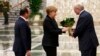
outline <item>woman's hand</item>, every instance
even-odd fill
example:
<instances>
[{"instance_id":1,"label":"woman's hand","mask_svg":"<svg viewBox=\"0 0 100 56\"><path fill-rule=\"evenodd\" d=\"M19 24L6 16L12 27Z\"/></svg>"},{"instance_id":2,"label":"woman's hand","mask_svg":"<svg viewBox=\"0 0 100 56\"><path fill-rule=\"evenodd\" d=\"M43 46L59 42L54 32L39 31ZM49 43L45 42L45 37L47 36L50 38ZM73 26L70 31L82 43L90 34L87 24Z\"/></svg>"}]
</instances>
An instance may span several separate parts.
<instances>
[{"instance_id":1,"label":"woman's hand","mask_svg":"<svg viewBox=\"0 0 100 56\"><path fill-rule=\"evenodd\" d=\"M67 27L63 27L62 32L65 32L69 29Z\"/></svg>"}]
</instances>

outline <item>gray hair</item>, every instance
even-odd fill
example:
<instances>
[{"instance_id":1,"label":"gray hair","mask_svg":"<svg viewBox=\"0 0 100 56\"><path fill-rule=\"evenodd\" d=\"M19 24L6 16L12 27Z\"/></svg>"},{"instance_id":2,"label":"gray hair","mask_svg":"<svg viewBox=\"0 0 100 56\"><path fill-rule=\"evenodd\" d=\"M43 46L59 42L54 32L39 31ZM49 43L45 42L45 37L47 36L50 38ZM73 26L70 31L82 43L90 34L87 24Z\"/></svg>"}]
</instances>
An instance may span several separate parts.
<instances>
[{"instance_id":1,"label":"gray hair","mask_svg":"<svg viewBox=\"0 0 100 56\"><path fill-rule=\"evenodd\" d=\"M84 10L84 6L80 4L78 4L73 7L76 8L77 8L81 10Z\"/></svg>"}]
</instances>

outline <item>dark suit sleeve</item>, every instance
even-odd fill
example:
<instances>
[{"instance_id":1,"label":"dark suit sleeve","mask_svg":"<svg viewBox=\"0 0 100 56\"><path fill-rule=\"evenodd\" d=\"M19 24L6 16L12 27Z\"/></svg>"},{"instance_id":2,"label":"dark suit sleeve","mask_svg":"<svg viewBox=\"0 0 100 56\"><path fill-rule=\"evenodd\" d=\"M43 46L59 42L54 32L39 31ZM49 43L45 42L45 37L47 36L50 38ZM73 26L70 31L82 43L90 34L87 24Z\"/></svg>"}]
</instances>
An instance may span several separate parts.
<instances>
[{"instance_id":1,"label":"dark suit sleeve","mask_svg":"<svg viewBox=\"0 0 100 56\"><path fill-rule=\"evenodd\" d=\"M74 37L76 37L80 35L84 32L87 27L90 21L88 16L87 18L86 16L84 17L80 17L75 30L73 34Z\"/></svg>"},{"instance_id":2,"label":"dark suit sleeve","mask_svg":"<svg viewBox=\"0 0 100 56\"><path fill-rule=\"evenodd\" d=\"M23 49L25 46L26 51L29 50L31 50L31 39L28 38L30 38L28 34L29 34L28 31L28 26L24 23L22 23L20 27L22 28L20 28L21 34L21 35L24 46Z\"/></svg>"},{"instance_id":3,"label":"dark suit sleeve","mask_svg":"<svg viewBox=\"0 0 100 56\"><path fill-rule=\"evenodd\" d=\"M62 32L63 31L59 28L57 26L55 30L54 26L51 24L51 21L47 20L44 22L44 26L48 29L48 33L49 32L52 34L61 34Z\"/></svg>"}]
</instances>

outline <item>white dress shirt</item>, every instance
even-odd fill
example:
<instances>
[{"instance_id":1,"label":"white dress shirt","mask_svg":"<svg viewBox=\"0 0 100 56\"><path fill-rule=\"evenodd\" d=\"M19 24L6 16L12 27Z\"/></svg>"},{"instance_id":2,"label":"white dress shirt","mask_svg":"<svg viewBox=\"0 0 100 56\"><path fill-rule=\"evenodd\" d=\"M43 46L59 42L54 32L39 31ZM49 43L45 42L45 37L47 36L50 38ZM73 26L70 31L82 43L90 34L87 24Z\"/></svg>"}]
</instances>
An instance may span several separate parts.
<instances>
[{"instance_id":1,"label":"white dress shirt","mask_svg":"<svg viewBox=\"0 0 100 56\"><path fill-rule=\"evenodd\" d=\"M28 21L25 17L21 16L20 17L26 21Z\"/></svg>"},{"instance_id":2,"label":"white dress shirt","mask_svg":"<svg viewBox=\"0 0 100 56\"><path fill-rule=\"evenodd\" d=\"M83 12L86 10L82 10L79 15Z\"/></svg>"}]
</instances>

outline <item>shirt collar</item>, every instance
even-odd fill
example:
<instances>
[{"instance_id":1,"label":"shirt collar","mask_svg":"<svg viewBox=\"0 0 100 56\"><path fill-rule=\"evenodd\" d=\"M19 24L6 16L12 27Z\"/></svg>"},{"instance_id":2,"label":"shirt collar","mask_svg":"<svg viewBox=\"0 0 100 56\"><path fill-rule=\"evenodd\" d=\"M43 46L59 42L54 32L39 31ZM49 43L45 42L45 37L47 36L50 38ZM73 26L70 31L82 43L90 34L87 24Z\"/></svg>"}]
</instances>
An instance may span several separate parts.
<instances>
[{"instance_id":1,"label":"shirt collar","mask_svg":"<svg viewBox=\"0 0 100 56\"><path fill-rule=\"evenodd\" d=\"M20 17L26 21L28 21L25 17L21 16Z\"/></svg>"},{"instance_id":2,"label":"shirt collar","mask_svg":"<svg viewBox=\"0 0 100 56\"><path fill-rule=\"evenodd\" d=\"M86 10L82 10L79 15L83 12Z\"/></svg>"}]
</instances>

